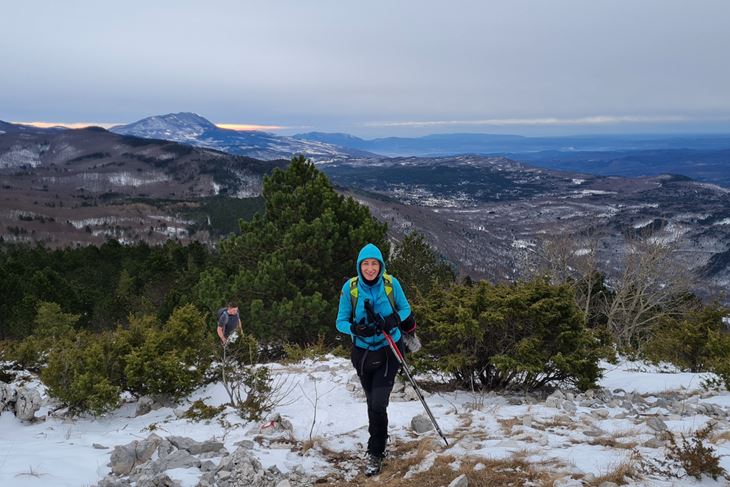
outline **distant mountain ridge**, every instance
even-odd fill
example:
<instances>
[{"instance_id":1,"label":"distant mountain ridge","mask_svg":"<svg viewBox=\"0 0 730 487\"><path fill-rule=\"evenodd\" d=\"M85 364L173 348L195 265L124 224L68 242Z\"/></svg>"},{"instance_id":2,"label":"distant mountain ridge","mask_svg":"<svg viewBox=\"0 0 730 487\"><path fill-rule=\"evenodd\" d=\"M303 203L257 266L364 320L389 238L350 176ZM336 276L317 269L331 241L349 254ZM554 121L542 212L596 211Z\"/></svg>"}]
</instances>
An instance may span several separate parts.
<instances>
[{"instance_id":1,"label":"distant mountain ridge","mask_svg":"<svg viewBox=\"0 0 730 487\"><path fill-rule=\"evenodd\" d=\"M566 152L599 151L671 150L676 149L717 150L730 148L730 134L668 135L594 135L543 137L531 137L516 135L469 133L457 133L433 134L420 137L390 137L370 139L364 139L343 133L308 132L291 136L297 140L330 143L348 147L353 147L390 157L429 156L442 156L468 154L532 153L543 151L562 151Z\"/></svg>"},{"instance_id":2,"label":"distant mountain ridge","mask_svg":"<svg viewBox=\"0 0 730 487\"><path fill-rule=\"evenodd\" d=\"M335 184L369 207L373 215L388 223L390 232L396 239L417 229L451 262L458 263L458 273L496 280L510 280L528 278L545 239L559 234L574 237L577 252L588 235L596 235L599 257L610 269L623 258L626 247L625 235L645 235L651 231L651 238L676 245L675 258L703 276L705 288L727 289L730 283L730 189L693 180L683 176L665 175L639 178L611 177L538 168L502 157L464 155L438 158L391 158L344 161L318 165Z\"/></svg>"},{"instance_id":3,"label":"distant mountain ridge","mask_svg":"<svg viewBox=\"0 0 730 487\"><path fill-rule=\"evenodd\" d=\"M367 140L342 133L311 132L292 136L300 140L313 140L326 143L333 143L391 157L446 157L464 155L502 156L542 168L590 173L599 175L632 177L655 176L668 173L682 175L706 182L730 187L730 135L688 135L684 136L636 135L604 135L561 137L526 137L514 135L474 134L436 134L415 138L390 137Z\"/></svg>"},{"instance_id":4,"label":"distant mountain ridge","mask_svg":"<svg viewBox=\"0 0 730 487\"><path fill-rule=\"evenodd\" d=\"M284 167L288 161L263 161L165 140L156 140L116 134L99 127L60 130L40 129L25 130L20 125L18 130L0 134L0 239L6 242L42 243L52 247L103 242L110 237L128 243L141 241L159 243L171 238L215 243L221 233L236 230L238 218L262 208L260 200L264 176L277 167Z\"/></svg>"},{"instance_id":5,"label":"distant mountain ridge","mask_svg":"<svg viewBox=\"0 0 730 487\"><path fill-rule=\"evenodd\" d=\"M62 127L41 128L29 125L11 123L0 120L0 135L5 134L16 134L20 133L31 134L48 133L66 130Z\"/></svg>"},{"instance_id":6,"label":"distant mountain ridge","mask_svg":"<svg viewBox=\"0 0 730 487\"><path fill-rule=\"evenodd\" d=\"M327 174L342 193L351 194L370 207L374 215L388 224L394 239L417 229L464 274L501 280L522 278L517 269L530 269L529 261L545 235L582 235L589 228L602 236L602 258L611 263L622 257L623 234L650 227L658 239L676 239L683 257L717 286L730 286L730 268L727 264L730 241L730 189L669 175L635 179L542 169L503 157L466 155L437 158L348 158L320 161L317 166ZM287 160L261 161L171 141L119 135L94 126L84 129L34 129L32 134L22 128L0 136L0 236L7 242L39 242L51 246L99 243L110 237L123 242L162 242L170 238L215 243L222 235L237 229L237 218L262 209L261 194L263 176L276 167L285 167ZM180 121L181 134L196 138L210 129L205 123L193 119ZM148 130L165 130L154 121L146 121Z\"/></svg>"},{"instance_id":7,"label":"distant mountain ridge","mask_svg":"<svg viewBox=\"0 0 730 487\"><path fill-rule=\"evenodd\" d=\"M293 155L302 154L314 160L327 160L368 155L361 150L341 148L329 143L301 140L260 131L239 131L220 128L205 118L195 113L182 112L148 117L130 124L112 127L110 131L118 134L131 135L142 138L168 140L195 146L217 149L232 154L245 156L263 160L290 159Z\"/></svg>"}]
</instances>

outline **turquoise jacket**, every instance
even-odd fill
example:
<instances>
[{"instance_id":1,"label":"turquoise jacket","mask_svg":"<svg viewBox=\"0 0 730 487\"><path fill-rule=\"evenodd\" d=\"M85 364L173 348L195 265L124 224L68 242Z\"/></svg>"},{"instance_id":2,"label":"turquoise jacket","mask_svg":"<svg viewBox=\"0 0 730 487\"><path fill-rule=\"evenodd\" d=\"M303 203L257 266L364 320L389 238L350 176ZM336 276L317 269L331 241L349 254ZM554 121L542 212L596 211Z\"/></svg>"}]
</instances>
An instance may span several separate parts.
<instances>
[{"instance_id":1,"label":"turquoise jacket","mask_svg":"<svg viewBox=\"0 0 730 487\"><path fill-rule=\"evenodd\" d=\"M358 297L355 309L354 320L350 292L350 284L348 279L342 287L336 326L339 332L351 335L355 346L365 349L374 350L389 346L383 334L367 337L352 336L350 326L352 322L357 323L362 319L367 317L364 307L365 300L369 299L374 305L375 312L385 317L396 311L402 321L411 314L411 309L400 284L396 278L392 276L393 296L397 310L393 310L385 291L383 276L385 272L385 264L380 250L374 244L367 244L361 250L357 258L358 290ZM380 273L372 286L365 283L360 271L361 262L369 258L377 259L380 263ZM400 329L396 328L391 336L397 342L401 336Z\"/></svg>"}]
</instances>

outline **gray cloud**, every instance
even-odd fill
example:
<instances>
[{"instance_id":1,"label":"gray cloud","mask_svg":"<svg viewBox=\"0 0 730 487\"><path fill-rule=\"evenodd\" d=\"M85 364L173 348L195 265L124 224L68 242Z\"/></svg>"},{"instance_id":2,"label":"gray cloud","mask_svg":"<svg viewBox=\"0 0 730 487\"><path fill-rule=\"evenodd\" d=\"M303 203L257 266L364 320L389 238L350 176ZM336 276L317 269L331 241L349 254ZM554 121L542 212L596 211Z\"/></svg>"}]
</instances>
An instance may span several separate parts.
<instances>
[{"instance_id":1,"label":"gray cloud","mask_svg":"<svg viewBox=\"0 0 730 487\"><path fill-rule=\"evenodd\" d=\"M100 2L89 0L59 2L49 0L3 4L4 29L0 32L0 120L102 121L127 122L152 114L193 110L217 122L302 126L331 130L348 130L367 135L383 135L406 129L425 133L440 128L451 130L498 126L530 131L537 126L565 125L573 132L583 125L588 131L608 124L647 128L680 127L726 128L730 107L730 63L725 61L730 43L730 3L723 0L688 2L681 0L629 0L395 1L214 1Z\"/></svg>"}]
</instances>

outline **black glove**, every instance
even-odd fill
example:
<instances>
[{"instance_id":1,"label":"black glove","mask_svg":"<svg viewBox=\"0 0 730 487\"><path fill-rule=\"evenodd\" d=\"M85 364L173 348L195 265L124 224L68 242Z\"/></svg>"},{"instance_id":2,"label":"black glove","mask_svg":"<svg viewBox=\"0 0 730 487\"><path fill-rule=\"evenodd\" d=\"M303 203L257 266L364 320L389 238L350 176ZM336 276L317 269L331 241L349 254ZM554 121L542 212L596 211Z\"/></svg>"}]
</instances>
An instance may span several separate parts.
<instances>
[{"instance_id":1,"label":"black glove","mask_svg":"<svg viewBox=\"0 0 730 487\"><path fill-rule=\"evenodd\" d=\"M416 322L413 314L410 314L406 319L400 322L398 326L403 332L408 333L413 333L416 328Z\"/></svg>"},{"instance_id":2,"label":"black glove","mask_svg":"<svg viewBox=\"0 0 730 487\"><path fill-rule=\"evenodd\" d=\"M361 337L371 337L375 335L378 331L375 327L368 324L365 319L361 319L357 324L353 323L350 326L351 334Z\"/></svg>"},{"instance_id":3,"label":"black glove","mask_svg":"<svg viewBox=\"0 0 730 487\"><path fill-rule=\"evenodd\" d=\"M400 319L399 314L395 312L382 319L383 324L383 328L381 328L391 335L400 324Z\"/></svg>"},{"instance_id":4,"label":"black glove","mask_svg":"<svg viewBox=\"0 0 730 487\"><path fill-rule=\"evenodd\" d=\"M393 313L384 318L379 314L375 312L372 304L369 300L365 300L364 307L369 320L373 323L378 332L382 332L384 331L391 335L394 328L397 327L400 321L399 317L397 313Z\"/></svg>"}]
</instances>

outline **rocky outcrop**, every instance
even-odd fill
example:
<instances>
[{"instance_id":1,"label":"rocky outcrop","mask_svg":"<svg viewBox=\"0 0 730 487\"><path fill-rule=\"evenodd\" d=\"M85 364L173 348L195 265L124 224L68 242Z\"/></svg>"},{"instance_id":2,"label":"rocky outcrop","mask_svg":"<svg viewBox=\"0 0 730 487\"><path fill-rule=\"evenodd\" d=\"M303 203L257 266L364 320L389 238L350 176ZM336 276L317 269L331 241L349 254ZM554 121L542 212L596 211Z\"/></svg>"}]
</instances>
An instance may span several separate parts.
<instances>
[{"instance_id":1,"label":"rocky outcrop","mask_svg":"<svg viewBox=\"0 0 730 487\"><path fill-rule=\"evenodd\" d=\"M155 451L160 445L163 439L153 433L147 439L140 441L135 440L128 444L115 447L111 455L111 468L113 474L120 475L128 475L136 465L142 464L150 460Z\"/></svg>"},{"instance_id":2,"label":"rocky outcrop","mask_svg":"<svg viewBox=\"0 0 730 487\"><path fill-rule=\"evenodd\" d=\"M253 445L248 443L242 444L231 455L222 443L214 439L201 442L186 437L174 436L162 438L152 433L147 439L115 447L110 462L111 474L100 481L96 487L126 487L132 485L154 487L174 487L180 485L165 472L178 468L197 468L200 472L198 487L231 487L243 485L254 487L309 487L314 485L315 479L307 476L302 468L298 467L285 474L275 466L264 468L251 450Z\"/></svg>"},{"instance_id":3,"label":"rocky outcrop","mask_svg":"<svg viewBox=\"0 0 730 487\"><path fill-rule=\"evenodd\" d=\"M13 411L18 418L24 421L32 421L35 417L35 413L39 410L43 403L40 393L35 388L20 387L16 387L12 385L0 382L0 412L7 409Z\"/></svg>"}]
</instances>

